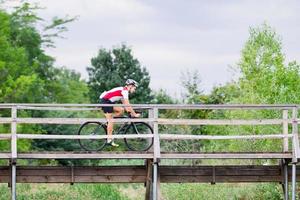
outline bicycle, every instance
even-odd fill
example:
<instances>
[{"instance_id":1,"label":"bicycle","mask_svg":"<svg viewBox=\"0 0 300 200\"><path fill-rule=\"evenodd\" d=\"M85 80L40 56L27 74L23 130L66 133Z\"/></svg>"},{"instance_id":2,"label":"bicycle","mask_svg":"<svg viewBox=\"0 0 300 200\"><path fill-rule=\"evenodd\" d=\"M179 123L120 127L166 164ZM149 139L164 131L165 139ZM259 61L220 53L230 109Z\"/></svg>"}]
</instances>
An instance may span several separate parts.
<instances>
[{"instance_id":1,"label":"bicycle","mask_svg":"<svg viewBox=\"0 0 300 200\"><path fill-rule=\"evenodd\" d=\"M144 122L126 122L122 124L116 133L113 133L114 135L119 134L153 134L153 130L151 126ZM94 121L88 121L81 125L78 131L78 135L107 135L107 123L102 123ZM146 151L152 147L153 143L153 138L124 138L125 145L131 150L136 151ZM79 139L78 142L82 148L88 151L99 151L103 149L107 144L107 139L95 139L91 140L87 139ZM129 116L125 116L123 117L114 117L117 118L132 118Z\"/></svg>"}]
</instances>

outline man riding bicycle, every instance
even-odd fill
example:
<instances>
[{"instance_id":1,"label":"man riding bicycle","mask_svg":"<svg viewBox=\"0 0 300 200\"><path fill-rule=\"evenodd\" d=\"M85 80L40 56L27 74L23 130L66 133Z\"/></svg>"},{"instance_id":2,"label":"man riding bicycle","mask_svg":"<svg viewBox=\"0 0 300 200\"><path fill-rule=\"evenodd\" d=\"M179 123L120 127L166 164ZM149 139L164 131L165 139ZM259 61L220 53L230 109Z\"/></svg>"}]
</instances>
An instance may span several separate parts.
<instances>
[{"instance_id":1,"label":"man riding bicycle","mask_svg":"<svg viewBox=\"0 0 300 200\"><path fill-rule=\"evenodd\" d=\"M107 127L107 134L108 136L107 143L111 145L112 146L118 147L119 145L115 143L114 142L112 138L113 128L113 124L112 120L114 116L116 117L120 116L124 113L124 109L133 117L140 117L140 114L136 113L135 112L130 105L129 100L129 93L134 93L137 87L138 87L138 83L135 80L131 79L127 79L124 87L117 87L112 89L108 91L103 92L100 96L100 103L103 104L114 104L119 101L126 105L123 109L123 107L119 107L113 106L109 107L103 106L102 109L106 118L108 122Z\"/></svg>"}]
</instances>

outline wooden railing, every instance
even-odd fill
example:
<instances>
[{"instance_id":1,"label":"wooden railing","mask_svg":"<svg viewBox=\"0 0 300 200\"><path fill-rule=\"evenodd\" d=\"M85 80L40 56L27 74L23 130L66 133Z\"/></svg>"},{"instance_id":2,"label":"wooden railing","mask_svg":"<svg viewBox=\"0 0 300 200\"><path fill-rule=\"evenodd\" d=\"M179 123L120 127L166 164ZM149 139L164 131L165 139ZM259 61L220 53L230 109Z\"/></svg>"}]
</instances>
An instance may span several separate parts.
<instances>
[{"instance_id":1,"label":"wooden railing","mask_svg":"<svg viewBox=\"0 0 300 200\"><path fill-rule=\"evenodd\" d=\"M149 135L114 135L113 138L149 138L153 137L154 142L153 147L153 152L139 152L107 153L103 152L83 153L17 153L17 145L19 139L70 139L74 140L83 139L103 139L108 137L106 136L59 135L52 135L25 133L18 133L17 128L18 124L82 124L87 121L96 121L105 123L107 119L101 118L35 118L29 117L23 118L18 116L19 110L38 110L61 111L85 111L100 110L99 107L108 105L94 104L0 104L0 114L2 109L10 109L11 117L0 117L0 124L11 124L11 129L10 133L0 133L0 140L10 140L11 144L11 152L0 152L0 159L10 159L12 164L12 199L15 199L16 167L16 160L32 158L35 159L59 159L63 158L72 159L89 159L110 158L129 159L127 158L148 159L153 160L153 199L158 199L157 194L157 178L158 164L161 159L202 159L206 158L235 159L281 159L286 161L291 159L292 167L293 199L295 195L296 179L296 164L299 160L300 156L299 140L298 135L298 105L164 105L133 105L134 108L147 109L149 114L148 118L130 119L114 119L114 123L135 122L146 122L153 126L154 133ZM225 140L227 139L233 140L258 139L283 139L282 152L273 152L257 153L253 152L241 153L187 153L161 152L160 146L161 140ZM197 135L175 134L159 134L159 125L230 125L234 126L239 125L282 125L282 133L255 135ZM278 119L171 119L161 118L159 114L160 110L276 110L282 112L282 118ZM291 140L292 148L289 150L289 139ZM287 172L288 166L286 165L285 176L288 177ZM289 134L289 124L292 128Z\"/></svg>"}]
</instances>

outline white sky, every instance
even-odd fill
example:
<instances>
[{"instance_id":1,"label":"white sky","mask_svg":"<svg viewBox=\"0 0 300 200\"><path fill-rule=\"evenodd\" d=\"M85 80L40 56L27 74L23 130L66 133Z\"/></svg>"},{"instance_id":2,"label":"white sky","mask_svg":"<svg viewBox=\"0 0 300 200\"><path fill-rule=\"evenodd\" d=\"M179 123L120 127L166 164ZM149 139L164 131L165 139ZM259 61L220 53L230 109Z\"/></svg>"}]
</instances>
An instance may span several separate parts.
<instances>
[{"instance_id":1,"label":"white sky","mask_svg":"<svg viewBox=\"0 0 300 200\"><path fill-rule=\"evenodd\" d=\"M39 2L41 6L47 7L39 13L44 19L49 19L55 16L63 17L67 15L74 16L80 16L78 20L68 25L69 31L63 35L68 39L56 40L56 48L47 50L48 54L55 57L57 66L65 66L81 73L83 78L87 78L86 66L90 66L90 59L96 56L99 48L105 48L110 49L124 43L132 49L134 55L149 72L151 77L150 87L156 90L160 88L166 89L170 95L179 97L182 90L180 78L183 71L196 69L200 72L202 83L201 88L208 93L214 85L223 84L233 78L233 74L229 67L234 65L238 62L241 51L249 35L249 26L255 27L265 22L272 26L282 38L283 45L283 51L286 55L287 61L295 60L299 61L300 45L300 1L294 0L212 0L208 1L200 0L38 0L31 0L31 2Z\"/></svg>"}]
</instances>

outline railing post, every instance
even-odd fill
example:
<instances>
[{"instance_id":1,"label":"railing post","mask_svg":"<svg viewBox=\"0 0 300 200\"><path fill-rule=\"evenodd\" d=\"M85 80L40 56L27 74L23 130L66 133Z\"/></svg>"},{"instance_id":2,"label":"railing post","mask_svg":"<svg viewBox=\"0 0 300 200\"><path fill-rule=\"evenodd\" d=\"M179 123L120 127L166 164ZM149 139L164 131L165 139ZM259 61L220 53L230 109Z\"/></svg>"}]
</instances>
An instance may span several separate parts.
<instances>
[{"instance_id":1,"label":"railing post","mask_svg":"<svg viewBox=\"0 0 300 200\"><path fill-rule=\"evenodd\" d=\"M146 187L145 200L152 200L153 190L153 159L147 159L145 165L146 163L147 175L145 186ZM153 108L149 108L151 109L148 109L148 118L152 120L154 119L154 113ZM149 124L154 130L154 124L155 123L151 122ZM153 145L150 149L150 151L154 152ZM153 139L154 141L154 138Z\"/></svg>"},{"instance_id":2,"label":"railing post","mask_svg":"<svg viewBox=\"0 0 300 200\"><path fill-rule=\"evenodd\" d=\"M159 200L160 198L160 181L158 168L158 164L160 160L160 144L158 130L158 108L154 108L153 113L154 121L153 125L154 137L154 146L153 169L153 179L152 186L153 184L152 196L153 200Z\"/></svg>"},{"instance_id":3,"label":"railing post","mask_svg":"<svg viewBox=\"0 0 300 200\"><path fill-rule=\"evenodd\" d=\"M293 150L292 167L292 200L296 200L296 165L298 160L299 154L299 147L298 130L298 118L297 120L298 114L298 108L296 107L294 107L292 113L292 124L293 142Z\"/></svg>"},{"instance_id":4,"label":"railing post","mask_svg":"<svg viewBox=\"0 0 300 200\"><path fill-rule=\"evenodd\" d=\"M154 117L154 110L152 108L148 110L148 117L149 119L153 119ZM153 127L153 122L148 123L152 126L150 127Z\"/></svg>"},{"instance_id":5,"label":"railing post","mask_svg":"<svg viewBox=\"0 0 300 200\"><path fill-rule=\"evenodd\" d=\"M283 121L284 119L283 126L283 132L284 136L286 136L288 135L288 110L283 110ZM283 140L283 152L288 152L288 138L286 137Z\"/></svg>"},{"instance_id":6,"label":"railing post","mask_svg":"<svg viewBox=\"0 0 300 200\"><path fill-rule=\"evenodd\" d=\"M288 163L286 159L282 159L281 162L281 167L282 179L282 183L281 181L283 191L284 199L284 200L288 200L289 198L289 193L288 188L289 190L288 183L289 185L288 178L289 178L288 175Z\"/></svg>"},{"instance_id":7,"label":"railing post","mask_svg":"<svg viewBox=\"0 0 300 200\"><path fill-rule=\"evenodd\" d=\"M11 198L12 200L16 200L16 168L17 150L17 107L15 106L13 106L11 110L11 116L12 120L11 125Z\"/></svg>"}]
</instances>

